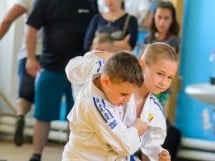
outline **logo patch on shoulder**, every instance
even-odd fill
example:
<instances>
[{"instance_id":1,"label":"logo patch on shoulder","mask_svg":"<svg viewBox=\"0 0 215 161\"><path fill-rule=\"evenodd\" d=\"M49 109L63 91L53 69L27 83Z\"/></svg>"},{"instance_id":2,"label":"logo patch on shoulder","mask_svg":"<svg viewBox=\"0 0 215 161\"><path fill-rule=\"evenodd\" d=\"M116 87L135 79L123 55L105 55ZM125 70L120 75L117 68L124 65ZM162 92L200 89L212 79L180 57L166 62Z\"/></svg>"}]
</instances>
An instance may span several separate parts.
<instances>
[{"instance_id":1,"label":"logo patch on shoulder","mask_svg":"<svg viewBox=\"0 0 215 161\"><path fill-rule=\"evenodd\" d=\"M98 98L93 97L93 101L96 108L99 113L107 125L112 129L114 129L118 123L117 124L117 120L116 120L111 112L105 103L104 99Z\"/></svg>"}]
</instances>

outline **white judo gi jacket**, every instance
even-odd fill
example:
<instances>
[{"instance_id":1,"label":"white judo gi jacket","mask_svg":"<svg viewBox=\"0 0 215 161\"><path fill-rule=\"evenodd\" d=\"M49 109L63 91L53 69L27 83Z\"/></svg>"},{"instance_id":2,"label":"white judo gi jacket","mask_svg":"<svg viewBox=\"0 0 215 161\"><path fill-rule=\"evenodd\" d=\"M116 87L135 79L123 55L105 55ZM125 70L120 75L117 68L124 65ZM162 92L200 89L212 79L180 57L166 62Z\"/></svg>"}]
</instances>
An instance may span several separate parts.
<instances>
[{"instance_id":1,"label":"white judo gi jacket","mask_svg":"<svg viewBox=\"0 0 215 161\"><path fill-rule=\"evenodd\" d=\"M126 113L127 108L131 108L126 106L122 107L116 106L107 101L105 95L94 85L93 81L95 78L100 76L100 74L95 74L81 89L73 107L67 118L69 119L70 132L69 141L64 148L63 157L62 161L120 161L129 160L124 156L129 156L139 149L141 145L141 141L136 128L132 127L128 128L123 121Z\"/></svg>"},{"instance_id":2,"label":"white judo gi jacket","mask_svg":"<svg viewBox=\"0 0 215 161\"><path fill-rule=\"evenodd\" d=\"M141 152L145 154L149 159L151 161L158 161L159 157L159 154L163 148L161 146L164 142L166 135L166 114L165 110L159 101L155 96L150 93L147 97L146 99L140 116L141 120L148 122L148 128L146 132L141 137L142 143L141 148ZM132 111L129 111L125 121L127 126L131 126L135 120L137 115L135 110L129 109ZM134 99L134 97L132 97L129 103L133 103L132 99Z\"/></svg>"},{"instance_id":3,"label":"white judo gi jacket","mask_svg":"<svg viewBox=\"0 0 215 161\"><path fill-rule=\"evenodd\" d=\"M158 161L158 157L159 153L162 149L161 145L162 145L165 139L166 135L166 121L165 110L160 103L158 99L151 94L149 94L146 99L143 109L141 113L141 119L144 121L148 122L149 127L145 134L141 137L142 143L141 147L141 151L151 160L149 161ZM98 51L92 51L87 53L83 56L79 56L72 59L71 59L66 67L66 71L67 77L70 81L73 84L82 86L91 75L100 71L104 64L104 60L100 59L93 53ZM136 118L136 109L134 108L128 108L127 113L125 117L125 123L128 127L132 125ZM135 107L135 101L133 96L131 96L131 98L128 104L129 107ZM149 121L149 117L153 117L153 119Z\"/></svg>"}]
</instances>

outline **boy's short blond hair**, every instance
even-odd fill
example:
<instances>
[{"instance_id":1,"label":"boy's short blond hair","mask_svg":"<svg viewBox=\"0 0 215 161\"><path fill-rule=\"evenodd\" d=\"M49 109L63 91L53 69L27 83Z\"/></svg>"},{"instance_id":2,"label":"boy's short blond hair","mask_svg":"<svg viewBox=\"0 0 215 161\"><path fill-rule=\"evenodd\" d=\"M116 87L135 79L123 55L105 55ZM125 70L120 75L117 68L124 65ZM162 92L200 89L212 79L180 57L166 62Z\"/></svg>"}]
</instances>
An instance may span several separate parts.
<instances>
[{"instance_id":1,"label":"boy's short blond hair","mask_svg":"<svg viewBox=\"0 0 215 161\"><path fill-rule=\"evenodd\" d=\"M174 49L174 48L169 45L169 44L161 42L157 42L150 44L146 45L145 49L144 50L142 54L141 52L140 59L143 60L144 60L147 65L152 65L156 63L157 61L161 59L170 60L178 63L179 59L178 55Z\"/></svg>"}]
</instances>

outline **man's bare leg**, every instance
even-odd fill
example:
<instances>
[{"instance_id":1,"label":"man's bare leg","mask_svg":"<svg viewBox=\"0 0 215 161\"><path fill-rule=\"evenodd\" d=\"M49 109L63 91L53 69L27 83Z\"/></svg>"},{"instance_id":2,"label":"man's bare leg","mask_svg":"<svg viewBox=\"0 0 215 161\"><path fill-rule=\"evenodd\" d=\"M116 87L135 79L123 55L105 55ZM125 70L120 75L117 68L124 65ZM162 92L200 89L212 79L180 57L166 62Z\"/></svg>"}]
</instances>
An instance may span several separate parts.
<instances>
[{"instance_id":1,"label":"man's bare leg","mask_svg":"<svg viewBox=\"0 0 215 161\"><path fill-rule=\"evenodd\" d=\"M39 161L41 160L41 156L44 148L47 141L50 129L50 122L45 122L37 120L35 122L34 128L33 145L33 154L30 160L31 161Z\"/></svg>"}]
</instances>

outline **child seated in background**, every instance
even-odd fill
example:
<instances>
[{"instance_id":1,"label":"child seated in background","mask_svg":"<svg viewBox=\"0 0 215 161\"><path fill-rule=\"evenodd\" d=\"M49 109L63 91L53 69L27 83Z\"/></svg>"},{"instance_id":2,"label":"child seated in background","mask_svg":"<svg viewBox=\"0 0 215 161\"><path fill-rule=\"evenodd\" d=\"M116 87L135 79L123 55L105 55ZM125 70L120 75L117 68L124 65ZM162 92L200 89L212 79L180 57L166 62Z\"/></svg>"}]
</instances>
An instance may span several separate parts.
<instances>
[{"instance_id":1,"label":"child seated in background","mask_svg":"<svg viewBox=\"0 0 215 161\"><path fill-rule=\"evenodd\" d=\"M115 51L113 47L113 40L109 34L105 33L99 33L98 35L97 33L93 40L92 46L91 47L91 51L99 53L101 53L105 51L110 53L110 55L108 55L108 59L112 54L111 52L114 52ZM76 84L72 83L73 97L74 101L75 100L79 92L81 87L84 84ZM100 64L104 62L99 62ZM80 58L79 56L78 58Z\"/></svg>"},{"instance_id":2,"label":"child seated in background","mask_svg":"<svg viewBox=\"0 0 215 161\"><path fill-rule=\"evenodd\" d=\"M92 47L91 45L91 50L97 50L104 51L108 51L112 52L113 50L113 40L109 34L105 33L99 33L98 35L97 33L93 40Z\"/></svg>"},{"instance_id":3,"label":"child seated in background","mask_svg":"<svg viewBox=\"0 0 215 161\"><path fill-rule=\"evenodd\" d=\"M127 156L132 154L139 149L141 142L140 136L147 130L147 124L140 119L135 119L133 125L128 128L122 120L125 118L125 110L131 108L135 108L135 106L129 107L127 103L129 101L130 97L136 90L142 86L143 82L143 76L141 68L137 58L130 53L121 51L115 54L108 59L105 64L100 73L94 74L83 86L80 91L73 107L68 116L69 124L71 133L70 134L69 140L64 149L62 161L82 160L101 161L114 161L121 160L119 161L127 160Z\"/></svg>"}]
</instances>

